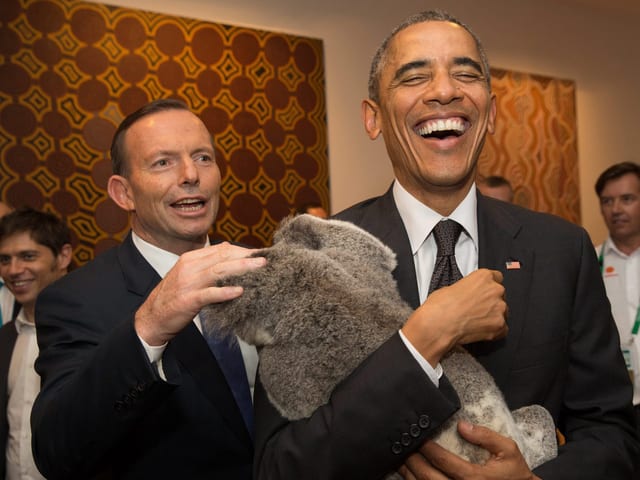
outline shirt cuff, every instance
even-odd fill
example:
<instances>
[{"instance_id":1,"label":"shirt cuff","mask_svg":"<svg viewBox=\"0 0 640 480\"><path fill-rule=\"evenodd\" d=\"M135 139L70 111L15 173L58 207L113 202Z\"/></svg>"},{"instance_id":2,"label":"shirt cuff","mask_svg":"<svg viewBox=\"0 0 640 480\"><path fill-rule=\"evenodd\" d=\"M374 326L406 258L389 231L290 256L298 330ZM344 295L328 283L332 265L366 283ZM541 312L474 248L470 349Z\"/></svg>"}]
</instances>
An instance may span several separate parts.
<instances>
[{"instance_id":1,"label":"shirt cuff","mask_svg":"<svg viewBox=\"0 0 640 480\"><path fill-rule=\"evenodd\" d=\"M168 343L158 346L152 346L148 344L139 336L138 337L142 344L151 364L156 366L159 374L162 379L166 381L166 377L163 370L162 365L162 356L168 344Z\"/></svg>"},{"instance_id":2,"label":"shirt cuff","mask_svg":"<svg viewBox=\"0 0 640 480\"><path fill-rule=\"evenodd\" d=\"M405 336L400 329L399 334L401 339L409 351L416 360L420 366L425 372L429 378L436 387L439 387L439 379L443 376L443 371L440 363L437 364L435 368L424 358Z\"/></svg>"}]
</instances>

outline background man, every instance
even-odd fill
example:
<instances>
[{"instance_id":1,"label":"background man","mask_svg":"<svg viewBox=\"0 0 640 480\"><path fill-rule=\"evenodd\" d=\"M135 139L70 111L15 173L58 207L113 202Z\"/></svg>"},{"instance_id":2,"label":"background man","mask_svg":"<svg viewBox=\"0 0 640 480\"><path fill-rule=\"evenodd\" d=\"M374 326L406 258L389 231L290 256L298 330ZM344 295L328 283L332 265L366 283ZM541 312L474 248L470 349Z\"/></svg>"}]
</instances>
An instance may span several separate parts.
<instances>
[{"instance_id":1,"label":"background man","mask_svg":"<svg viewBox=\"0 0 640 480\"><path fill-rule=\"evenodd\" d=\"M487 177L479 176L477 182L477 187L481 194L493 198L507 202L512 203L514 198L514 192L511 183L504 177L496 175L492 175Z\"/></svg>"},{"instance_id":2,"label":"background man","mask_svg":"<svg viewBox=\"0 0 640 480\"><path fill-rule=\"evenodd\" d=\"M606 289L612 308L613 315L620 335L621 346L630 375L634 383L634 394L633 401L637 415L640 420L640 342L637 337L640 330L640 165L630 162L623 162L612 166L605 170L596 181L595 189L600 201L600 209L609 233L608 239L596 248Z\"/></svg>"},{"instance_id":3,"label":"background man","mask_svg":"<svg viewBox=\"0 0 640 480\"><path fill-rule=\"evenodd\" d=\"M15 305L16 303L14 296L8 288L4 286L4 281L0 278L0 325L7 323L13 319L18 312L19 306ZM0 201L0 218L13 211L13 208L5 202Z\"/></svg>"},{"instance_id":4,"label":"background man","mask_svg":"<svg viewBox=\"0 0 640 480\"><path fill-rule=\"evenodd\" d=\"M33 447L36 463L47 479L87 479L96 476L122 479L159 478L198 478L250 479L253 453L250 419L245 420L242 393L252 409L247 376L252 382L258 357L254 349L230 351L231 342L219 342L214 356L200 330L199 312L204 305L229 300L243 294L239 287L215 287L220 275L237 274L264 265L264 258L246 258L251 251L225 243L208 246L208 232L216 217L221 179L210 135L202 121L180 101L158 100L127 116L116 131L111 150L113 173L108 182L109 197L130 214L132 230L121 245L110 250L41 293L36 309L40 355L35 365L42 378L42 390L35 403L32 415ZM222 345L228 354L236 354L239 364L220 357ZM226 368L236 366L235 377Z\"/></svg>"},{"instance_id":5,"label":"background man","mask_svg":"<svg viewBox=\"0 0 640 480\"><path fill-rule=\"evenodd\" d=\"M9 213L0 220L0 273L6 282L5 287L11 291L22 305L16 319L4 325L0 330L0 400L2 407L0 421L0 478L13 479L29 478L34 480L43 478L36 468L31 451L31 435L30 420L31 406L40 387L40 379L34 369L34 362L38 354L35 325L35 305L37 296L43 288L65 275L72 258L72 249L69 229L61 220L50 214L26 208Z\"/></svg>"},{"instance_id":6,"label":"background man","mask_svg":"<svg viewBox=\"0 0 640 480\"><path fill-rule=\"evenodd\" d=\"M618 339L590 240L583 229L552 216L540 214L476 194L477 161L487 133L493 133L497 106L490 86L489 65L480 42L465 25L443 12L426 12L409 18L389 35L373 58L368 97L362 104L364 126L371 140L382 136L397 180L383 196L367 200L337 215L370 231L395 251L399 262L394 274L404 300L417 309L398 334L385 343L334 391L330 402L302 421L288 423L279 417L260 390L256 389L257 446L257 478L281 479L298 478L377 478L406 462L401 471L407 478L564 479L630 479L639 455L631 403L631 388L618 345ZM512 410L531 403L546 406L567 440L557 458L530 472L514 442L486 429L461 422L458 429L464 438L487 449L492 455L485 465L473 465L425 440L457 407L457 399L445 377L438 372L439 360L454 344L465 344L494 377ZM454 247L457 267L466 278L428 294L437 255L436 242L431 232L444 219L454 220L462 229ZM485 301L487 291L506 293L508 334L499 321L504 321L505 309L500 303L489 303L484 315L469 310Z\"/></svg>"},{"instance_id":7,"label":"background man","mask_svg":"<svg viewBox=\"0 0 640 480\"><path fill-rule=\"evenodd\" d=\"M297 214L309 214L315 216L319 218L326 219L328 218L328 214L322 205L318 202L310 202L302 205L297 209Z\"/></svg>"}]
</instances>

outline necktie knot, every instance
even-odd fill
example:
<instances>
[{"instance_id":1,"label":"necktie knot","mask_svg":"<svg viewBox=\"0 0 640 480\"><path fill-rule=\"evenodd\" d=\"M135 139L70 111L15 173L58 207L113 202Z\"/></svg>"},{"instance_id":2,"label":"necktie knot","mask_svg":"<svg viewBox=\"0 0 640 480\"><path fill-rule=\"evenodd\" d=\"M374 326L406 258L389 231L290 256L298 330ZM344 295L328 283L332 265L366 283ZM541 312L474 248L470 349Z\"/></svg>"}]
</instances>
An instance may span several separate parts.
<instances>
[{"instance_id":1,"label":"necktie knot","mask_svg":"<svg viewBox=\"0 0 640 480\"><path fill-rule=\"evenodd\" d=\"M458 223L452 220L442 220L434 227L433 232L437 247L436 261L429 288L429 293L442 287L450 285L463 277L457 265L455 257L455 246L462 231L462 226Z\"/></svg>"},{"instance_id":2,"label":"necktie knot","mask_svg":"<svg viewBox=\"0 0 640 480\"><path fill-rule=\"evenodd\" d=\"M446 256L450 256L455 254L455 246L462 231L462 226L458 223L452 220L442 220L435 226L433 231L435 240L437 245L437 257Z\"/></svg>"}]
</instances>

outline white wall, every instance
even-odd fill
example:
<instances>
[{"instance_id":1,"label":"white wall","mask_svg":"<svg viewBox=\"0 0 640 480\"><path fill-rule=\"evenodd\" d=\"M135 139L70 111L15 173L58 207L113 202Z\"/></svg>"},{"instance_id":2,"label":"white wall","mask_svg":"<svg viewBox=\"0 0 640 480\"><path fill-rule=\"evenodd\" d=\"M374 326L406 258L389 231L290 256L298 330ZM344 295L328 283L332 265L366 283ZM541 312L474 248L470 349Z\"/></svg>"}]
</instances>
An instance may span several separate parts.
<instances>
[{"instance_id":1,"label":"white wall","mask_svg":"<svg viewBox=\"0 0 640 480\"><path fill-rule=\"evenodd\" d=\"M391 28L409 14L432 8L444 8L471 26L483 41L493 66L575 80L577 84L578 150L580 161L580 189L583 223L596 243L604 238L606 230L600 216L593 185L600 172L609 165L624 160L640 161L640 121L637 116L640 111L640 35L638 31L640 13L621 13L589 7L576 8L567 0L442 0L438 2L411 0L314 0L109 0L104 3L218 22L296 34L323 39L325 52L328 128L332 212L336 212L358 201L383 192L390 183L392 176L382 141L372 142L366 137L360 121L360 101L366 94L367 77L370 59L381 40Z\"/></svg>"}]
</instances>

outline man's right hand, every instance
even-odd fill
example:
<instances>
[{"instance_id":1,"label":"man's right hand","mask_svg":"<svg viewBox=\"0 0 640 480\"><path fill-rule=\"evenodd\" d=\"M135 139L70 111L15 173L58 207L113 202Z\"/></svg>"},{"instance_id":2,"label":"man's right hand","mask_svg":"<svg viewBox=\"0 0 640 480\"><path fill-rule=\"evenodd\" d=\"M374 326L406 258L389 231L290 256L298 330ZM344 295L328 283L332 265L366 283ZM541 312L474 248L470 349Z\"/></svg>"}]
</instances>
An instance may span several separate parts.
<instances>
[{"instance_id":1,"label":"man's right hand","mask_svg":"<svg viewBox=\"0 0 640 480\"><path fill-rule=\"evenodd\" d=\"M435 366L446 352L456 345L496 339L504 337L508 330L506 322L507 306L504 298L505 290L502 284L503 276L498 270L478 269L451 286L442 288L430 294L425 302L411 315L402 329L403 334L431 365Z\"/></svg>"},{"instance_id":2,"label":"man's right hand","mask_svg":"<svg viewBox=\"0 0 640 480\"><path fill-rule=\"evenodd\" d=\"M263 257L249 257L255 251L224 242L218 244L191 251L181 255L178 261L161 282L154 288L145 302L140 306L135 316L135 328L138 336L151 346L163 345L170 340L189 324L205 305L227 301L242 295L242 288L238 286L215 287L217 280L227 276L238 275L265 265L267 260Z\"/></svg>"}]
</instances>

